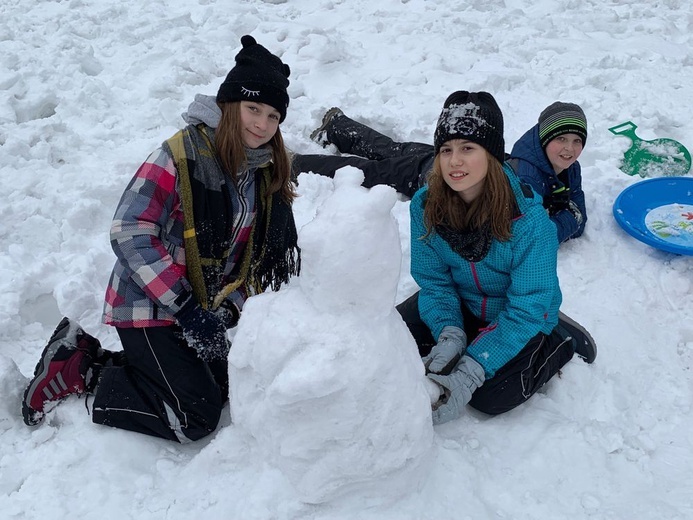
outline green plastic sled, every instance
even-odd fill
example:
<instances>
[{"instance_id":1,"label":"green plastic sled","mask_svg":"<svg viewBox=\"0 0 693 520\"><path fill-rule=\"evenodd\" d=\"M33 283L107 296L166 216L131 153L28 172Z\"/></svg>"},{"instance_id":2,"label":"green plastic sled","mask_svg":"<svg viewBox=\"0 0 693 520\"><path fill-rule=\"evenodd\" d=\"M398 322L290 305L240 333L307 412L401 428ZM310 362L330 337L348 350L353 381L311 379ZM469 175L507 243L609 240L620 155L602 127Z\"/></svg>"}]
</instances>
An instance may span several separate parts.
<instances>
[{"instance_id":1,"label":"green plastic sled","mask_svg":"<svg viewBox=\"0 0 693 520\"><path fill-rule=\"evenodd\" d=\"M623 172L631 176L638 175L642 177L685 176L691 168L691 156L688 150L679 142L668 138L660 138L648 141L638 138L635 133L636 125L630 121L618 125L608 129L614 134L629 137L632 141L631 147L625 152L622 164L620 168Z\"/></svg>"}]
</instances>

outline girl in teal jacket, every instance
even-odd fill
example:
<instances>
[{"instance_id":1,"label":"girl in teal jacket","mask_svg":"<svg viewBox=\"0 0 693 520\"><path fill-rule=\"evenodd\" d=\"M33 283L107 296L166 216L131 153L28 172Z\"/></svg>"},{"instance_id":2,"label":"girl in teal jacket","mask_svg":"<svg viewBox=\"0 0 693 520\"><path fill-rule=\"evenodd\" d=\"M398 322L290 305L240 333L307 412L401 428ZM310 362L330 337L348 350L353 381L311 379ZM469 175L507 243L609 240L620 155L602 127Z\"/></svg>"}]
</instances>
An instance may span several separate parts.
<instances>
[{"instance_id":1,"label":"girl in teal jacket","mask_svg":"<svg viewBox=\"0 0 693 520\"><path fill-rule=\"evenodd\" d=\"M490 93L458 91L449 96L439 119L434 138L435 162L427 185L416 193L411 202L411 272L421 291L397 307L418 343L429 377L441 386L441 398L434 406L433 421L439 423L456 418L467 403L487 413L502 413L525 401L574 356L575 342L559 325L559 309L562 298L556 269L558 245L555 226L548 217L539 197L504 164L503 115Z\"/></svg>"}]
</instances>

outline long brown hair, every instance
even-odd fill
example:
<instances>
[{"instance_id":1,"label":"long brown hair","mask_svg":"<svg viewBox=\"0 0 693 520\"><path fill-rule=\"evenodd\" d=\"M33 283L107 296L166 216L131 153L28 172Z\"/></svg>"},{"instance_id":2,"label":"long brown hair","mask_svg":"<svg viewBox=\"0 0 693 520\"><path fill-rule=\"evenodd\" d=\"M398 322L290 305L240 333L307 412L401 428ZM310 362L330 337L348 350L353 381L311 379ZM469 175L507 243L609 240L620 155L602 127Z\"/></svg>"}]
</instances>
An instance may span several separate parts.
<instances>
[{"instance_id":1,"label":"long brown hair","mask_svg":"<svg viewBox=\"0 0 693 520\"><path fill-rule=\"evenodd\" d=\"M218 155L223 166L235 181L237 173L247 161L241 130L240 102L218 103L222 114L216 133L215 142ZM288 204L297 196L291 178L291 166L289 156L284 144L279 126L276 132L268 144L272 148L273 170L268 196L279 191Z\"/></svg>"},{"instance_id":2,"label":"long brown hair","mask_svg":"<svg viewBox=\"0 0 693 520\"><path fill-rule=\"evenodd\" d=\"M424 219L428 236L435 226L442 224L456 231L479 230L485 223L490 222L491 234L499 241L505 241L511 238L511 223L516 207L515 197L501 164L497 159L486 151L488 168L481 194L469 204L447 185L443 177L440 165L440 154L436 155L433 168L428 178L428 191L424 209Z\"/></svg>"}]
</instances>

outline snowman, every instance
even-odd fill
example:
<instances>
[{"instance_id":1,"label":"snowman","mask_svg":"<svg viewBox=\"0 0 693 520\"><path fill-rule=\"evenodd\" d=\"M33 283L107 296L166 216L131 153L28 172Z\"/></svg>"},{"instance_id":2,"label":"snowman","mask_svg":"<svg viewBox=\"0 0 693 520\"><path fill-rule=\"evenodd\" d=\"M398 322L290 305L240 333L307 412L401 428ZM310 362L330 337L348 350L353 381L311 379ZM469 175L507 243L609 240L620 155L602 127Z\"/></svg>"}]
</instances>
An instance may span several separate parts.
<instances>
[{"instance_id":1,"label":"snowman","mask_svg":"<svg viewBox=\"0 0 693 520\"><path fill-rule=\"evenodd\" d=\"M398 227L391 212L397 197L393 189L386 186L362 188L363 172L347 166L335 174L333 192L320 206L314 219L299 231L299 244L302 250L302 273L279 291L262 294L247 300L229 357L231 420L258 442L258 451L268 465L278 468L306 503L322 503L354 492L366 497L376 482L378 494L395 498L420 487L425 476L433 440L430 391L416 344L394 306L400 271L401 251Z\"/></svg>"}]
</instances>

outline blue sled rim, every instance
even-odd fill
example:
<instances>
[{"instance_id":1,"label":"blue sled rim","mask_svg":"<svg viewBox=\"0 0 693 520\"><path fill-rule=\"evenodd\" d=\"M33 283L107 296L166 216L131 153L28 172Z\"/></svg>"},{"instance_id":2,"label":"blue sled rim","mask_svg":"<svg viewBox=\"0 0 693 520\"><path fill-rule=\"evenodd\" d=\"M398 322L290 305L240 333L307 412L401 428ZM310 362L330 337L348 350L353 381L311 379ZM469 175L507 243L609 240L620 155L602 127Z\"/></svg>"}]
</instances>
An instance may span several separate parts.
<instances>
[{"instance_id":1,"label":"blue sled rim","mask_svg":"<svg viewBox=\"0 0 693 520\"><path fill-rule=\"evenodd\" d=\"M648 229L645 219L649 212L659 207L672 204L693 205L693 178L687 177L659 177L640 181L625 188L616 199L613 206L613 215L619 226L636 239L652 247L668 252L683 255L693 255L693 243L689 246L673 243L658 236Z\"/></svg>"}]
</instances>

